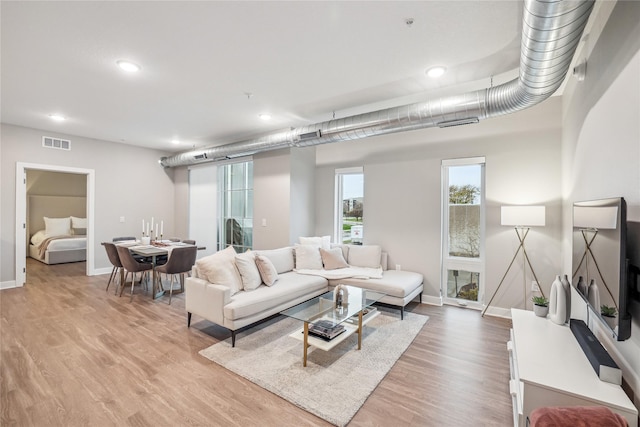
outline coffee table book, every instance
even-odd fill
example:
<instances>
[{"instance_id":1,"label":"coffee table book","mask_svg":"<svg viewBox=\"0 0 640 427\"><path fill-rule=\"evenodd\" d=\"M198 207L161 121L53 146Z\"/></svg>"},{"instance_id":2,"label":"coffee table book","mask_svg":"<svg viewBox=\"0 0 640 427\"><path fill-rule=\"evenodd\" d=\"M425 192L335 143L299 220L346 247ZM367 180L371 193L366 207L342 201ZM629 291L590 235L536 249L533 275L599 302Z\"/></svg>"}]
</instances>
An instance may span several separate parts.
<instances>
[{"instance_id":1,"label":"coffee table book","mask_svg":"<svg viewBox=\"0 0 640 427\"><path fill-rule=\"evenodd\" d=\"M308 344L324 351L328 351L335 347L357 331L358 327L357 322L357 316L355 324L344 322L344 332L335 337L334 339L327 341L321 338L309 334L308 339ZM302 327L291 334L289 336L298 340L304 342L304 331ZM373 310L366 317L363 317L363 327L374 318L380 314L378 310Z\"/></svg>"}]
</instances>

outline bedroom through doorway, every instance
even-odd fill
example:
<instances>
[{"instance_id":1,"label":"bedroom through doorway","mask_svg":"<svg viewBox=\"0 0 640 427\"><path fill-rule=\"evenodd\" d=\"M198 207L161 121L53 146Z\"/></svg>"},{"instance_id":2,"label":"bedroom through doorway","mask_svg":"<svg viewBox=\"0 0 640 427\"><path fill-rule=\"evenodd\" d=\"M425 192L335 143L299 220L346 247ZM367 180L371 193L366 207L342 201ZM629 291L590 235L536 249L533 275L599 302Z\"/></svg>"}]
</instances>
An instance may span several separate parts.
<instances>
[{"instance_id":1,"label":"bedroom through doorway","mask_svg":"<svg viewBox=\"0 0 640 427\"><path fill-rule=\"evenodd\" d=\"M81 263L86 275L90 275L93 268L92 244L93 240L93 208L94 170L19 163L17 168L16 209L16 286L22 286L28 282L29 265L34 266L36 262L42 267L54 269L57 264Z\"/></svg>"}]
</instances>

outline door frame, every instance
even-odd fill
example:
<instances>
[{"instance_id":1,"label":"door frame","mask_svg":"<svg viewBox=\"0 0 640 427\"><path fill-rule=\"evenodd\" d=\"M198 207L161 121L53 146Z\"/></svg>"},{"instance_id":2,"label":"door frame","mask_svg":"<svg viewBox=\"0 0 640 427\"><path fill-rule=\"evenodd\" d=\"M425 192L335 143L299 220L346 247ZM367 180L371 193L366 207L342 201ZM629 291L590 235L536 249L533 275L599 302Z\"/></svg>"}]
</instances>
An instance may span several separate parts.
<instances>
[{"instance_id":1,"label":"door frame","mask_svg":"<svg viewBox=\"0 0 640 427\"><path fill-rule=\"evenodd\" d=\"M95 274L94 257L94 220L95 190L95 170L89 169L51 165L17 162L16 167L16 212L15 216L16 220L15 251L15 286L20 287L24 286L26 279L26 202L27 198L26 183L26 170L35 170L79 174L86 175L86 207L87 219L86 274L90 276Z\"/></svg>"}]
</instances>

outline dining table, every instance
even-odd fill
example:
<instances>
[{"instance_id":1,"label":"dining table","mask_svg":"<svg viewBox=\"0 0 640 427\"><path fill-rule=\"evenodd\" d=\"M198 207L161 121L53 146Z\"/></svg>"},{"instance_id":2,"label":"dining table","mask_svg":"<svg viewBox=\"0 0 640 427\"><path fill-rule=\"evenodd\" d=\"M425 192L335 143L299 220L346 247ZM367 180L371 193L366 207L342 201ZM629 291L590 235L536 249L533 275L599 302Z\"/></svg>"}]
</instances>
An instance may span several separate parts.
<instances>
[{"instance_id":1,"label":"dining table","mask_svg":"<svg viewBox=\"0 0 640 427\"><path fill-rule=\"evenodd\" d=\"M152 277L152 296L154 300L164 295L165 291L161 286L160 281L156 280L156 272L155 268L157 265L158 257L165 255L170 257L170 252L174 247L194 246L194 245L182 242L177 242L166 240L156 240L148 244L143 244L137 241L129 241L119 242L118 245L128 247L131 253L147 258L150 258L153 266ZM121 283L123 283L124 277L124 271L121 269ZM198 250L203 250L207 247L202 246L198 246Z\"/></svg>"}]
</instances>

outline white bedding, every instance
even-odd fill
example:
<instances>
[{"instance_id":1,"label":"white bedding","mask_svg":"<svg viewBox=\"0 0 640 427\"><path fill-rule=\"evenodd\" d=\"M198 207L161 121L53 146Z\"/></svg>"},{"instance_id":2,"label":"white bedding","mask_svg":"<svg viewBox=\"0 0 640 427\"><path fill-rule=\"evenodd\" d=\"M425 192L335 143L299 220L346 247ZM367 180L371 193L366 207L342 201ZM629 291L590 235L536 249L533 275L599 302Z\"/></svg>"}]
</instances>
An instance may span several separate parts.
<instances>
[{"instance_id":1,"label":"white bedding","mask_svg":"<svg viewBox=\"0 0 640 427\"><path fill-rule=\"evenodd\" d=\"M70 250L73 249L82 249L86 248L86 236L73 236L75 237L61 239L57 240L52 240L49 244L47 248L48 251Z\"/></svg>"}]
</instances>

